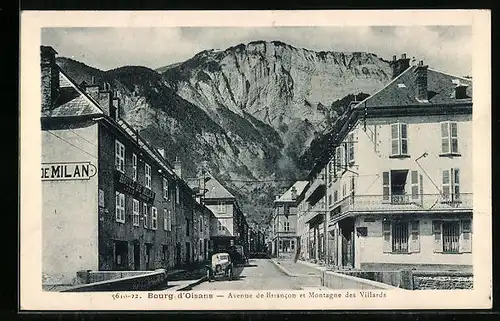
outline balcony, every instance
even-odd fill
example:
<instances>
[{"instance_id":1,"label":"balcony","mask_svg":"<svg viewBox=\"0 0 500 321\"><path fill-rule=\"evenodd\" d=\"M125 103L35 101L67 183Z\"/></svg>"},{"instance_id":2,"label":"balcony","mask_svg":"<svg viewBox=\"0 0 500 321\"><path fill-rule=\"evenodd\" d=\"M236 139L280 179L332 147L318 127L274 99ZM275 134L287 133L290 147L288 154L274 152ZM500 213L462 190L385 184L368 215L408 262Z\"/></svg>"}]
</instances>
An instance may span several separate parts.
<instances>
[{"instance_id":1,"label":"balcony","mask_svg":"<svg viewBox=\"0 0 500 321\"><path fill-rule=\"evenodd\" d=\"M308 201L312 199L320 199L325 194L326 190L326 182L324 173L315 178L306 192L304 196L304 199L308 200Z\"/></svg>"},{"instance_id":2,"label":"balcony","mask_svg":"<svg viewBox=\"0 0 500 321\"><path fill-rule=\"evenodd\" d=\"M313 206L305 213L304 220L305 223L308 223L314 220L319 220L326 212L326 204L324 201L320 201Z\"/></svg>"},{"instance_id":3,"label":"balcony","mask_svg":"<svg viewBox=\"0 0 500 321\"><path fill-rule=\"evenodd\" d=\"M329 216L330 220L346 215L353 212L397 213L401 214L407 212L411 213L438 212L444 213L449 212L461 212L472 211L473 197L473 193L463 193L458 196L452 197L447 197L440 194L404 195L393 195L390 197L386 195L350 195L342 199L333 205Z\"/></svg>"}]
</instances>

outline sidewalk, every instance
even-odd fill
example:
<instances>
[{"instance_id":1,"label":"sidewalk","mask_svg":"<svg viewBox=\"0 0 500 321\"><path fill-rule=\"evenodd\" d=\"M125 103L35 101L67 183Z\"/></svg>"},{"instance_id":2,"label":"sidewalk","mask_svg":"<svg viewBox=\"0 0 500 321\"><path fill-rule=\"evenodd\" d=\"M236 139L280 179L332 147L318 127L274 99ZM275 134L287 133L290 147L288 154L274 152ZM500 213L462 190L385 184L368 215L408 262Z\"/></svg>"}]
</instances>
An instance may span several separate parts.
<instances>
[{"instance_id":1,"label":"sidewalk","mask_svg":"<svg viewBox=\"0 0 500 321\"><path fill-rule=\"evenodd\" d=\"M285 260L271 259L272 262L282 271L289 276L298 277L315 277L313 276L320 277L321 273L324 269L324 268L314 265L310 263L299 261L295 262L292 260Z\"/></svg>"}]
</instances>

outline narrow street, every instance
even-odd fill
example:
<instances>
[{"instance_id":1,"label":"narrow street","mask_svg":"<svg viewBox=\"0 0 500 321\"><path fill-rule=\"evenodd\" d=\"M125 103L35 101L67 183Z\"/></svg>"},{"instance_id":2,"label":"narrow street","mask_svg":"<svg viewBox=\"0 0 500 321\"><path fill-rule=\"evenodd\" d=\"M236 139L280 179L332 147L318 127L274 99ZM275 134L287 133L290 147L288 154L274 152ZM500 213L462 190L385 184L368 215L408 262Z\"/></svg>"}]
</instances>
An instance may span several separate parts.
<instances>
[{"instance_id":1,"label":"narrow street","mask_svg":"<svg viewBox=\"0 0 500 321\"><path fill-rule=\"evenodd\" d=\"M224 279L220 279L213 282L204 282L192 288L192 290L288 290L299 290L308 287L320 287L320 280L319 273L309 275L305 274L298 276L289 276L282 271L272 262L268 259L250 259L248 264L243 267L239 267L235 268L235 278L230 281Z\"/></svg>"}]
</instances>

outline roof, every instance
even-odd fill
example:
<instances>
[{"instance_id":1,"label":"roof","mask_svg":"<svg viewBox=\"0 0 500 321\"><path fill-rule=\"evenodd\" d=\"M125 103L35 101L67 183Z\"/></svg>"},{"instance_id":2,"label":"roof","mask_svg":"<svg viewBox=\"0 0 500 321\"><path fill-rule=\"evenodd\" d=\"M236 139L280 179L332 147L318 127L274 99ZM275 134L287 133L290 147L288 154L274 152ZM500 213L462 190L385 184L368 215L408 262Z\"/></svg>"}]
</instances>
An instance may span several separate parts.
<instances>
[{"instance_id":1,"label":"roof","mask_svg":"<svg viewBox=\"0 0 500 321\"><path fill-rule=\"evenodd\" d=\"M64 73L61 68L57 66L59 70L59 81L60 87L58 96L54 103L54 107L49 111L41 111L41 117L63 117L72 116L95 115L103 114L103 112L100 108L97 102L93 99Z\"/></svg>"},{"instance_id":2,"label":"roof","mask_svg":"<svg viewBox=\"0 0 500 321\"><path fill-rule=\"evenodd\" d=\"M206 175L211 178L205 182L205 188L207 191L204 196L205 199L209 199L230 198L236 198L214 177L211 173L207 172Z\"/></svg>"},{"instance_id":3,"label":"roof","mask_svg":"<svg viewBox=\"0 0 500 321\"><path fill-rule=\"evenodd\" d=\"M298 197L302 192L307 185L309 181L297 181L283 194L274 202L284 202L295 201L295 199L292 199L292 190L295 186L296 192L296 196Z\"/></svg>"},{"instance_id":4,"label":"roof","mask_svg":"<svg viewBox=\"0 0 500 321\"><path fill-rule=\"evenodd\" d=\"M427 73L428 101L423 102L416 99L417 94L416 77L415 71L418 66L411 66L380 90L359 103L354 108L377 107L413 106L417 105L448 104L455 104L458 102L472 102L472 80L452 75L443 72L428 68ZM454 90L459 84L468 86L466 92L468 97L464 99L456 99L454 95Z\"/></svg>"}]
</instances>

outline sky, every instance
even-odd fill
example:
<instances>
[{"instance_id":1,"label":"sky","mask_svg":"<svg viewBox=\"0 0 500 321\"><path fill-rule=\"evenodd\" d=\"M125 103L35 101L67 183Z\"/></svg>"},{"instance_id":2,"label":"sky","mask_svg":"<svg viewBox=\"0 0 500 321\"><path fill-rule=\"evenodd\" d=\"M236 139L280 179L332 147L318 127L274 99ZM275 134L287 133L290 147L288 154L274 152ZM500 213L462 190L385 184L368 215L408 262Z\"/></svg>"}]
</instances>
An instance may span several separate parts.
<instances>
[{"instance_id":1,"label":"sky","mask_svg":"<svg viewBox=\"0 0 500 321\"><path fill-rule=\"evenodd\" d=\"M472 28L468 26L435 26L385 27L381 26L373 27L368 26L358 27L347 26L345 27L259 27L255 28L241 27L181 27L87 28L43 28L41 41L43 45L51 45L62 56L71 58L100 69L107 70L128 65L139 65L154 69L171 64L187 60L200 51L211 49L225 49L232 46L258 40L278 40L299 48L305 48L317 51L336 51L347 52L360 51L373 53L389 61L395 55L399 56L403 53L418 60L422 60L432 68L460 76L472 75Z\"/></svg>"}]
</instances>

